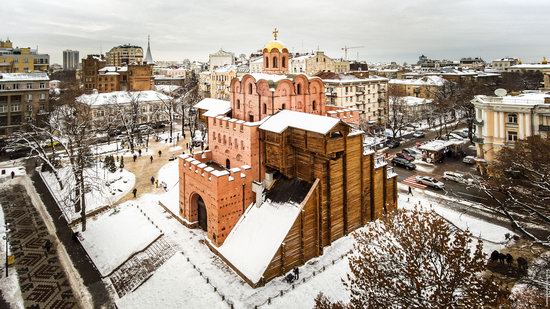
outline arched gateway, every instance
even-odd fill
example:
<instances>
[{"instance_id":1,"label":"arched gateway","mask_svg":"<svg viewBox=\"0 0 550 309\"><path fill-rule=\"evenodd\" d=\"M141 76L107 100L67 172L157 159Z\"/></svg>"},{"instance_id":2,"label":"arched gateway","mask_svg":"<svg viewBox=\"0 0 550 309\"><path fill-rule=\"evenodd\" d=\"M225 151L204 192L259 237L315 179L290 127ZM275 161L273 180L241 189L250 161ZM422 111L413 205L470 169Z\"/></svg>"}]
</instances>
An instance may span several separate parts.
<instances>
[{"instance_id":1,"label":"arched gateway","mask_svg":"<svg viewBox=\"0 0 550 309\"><path fill-rule=\"evenodd\" d=\"M196 211L197 215L198 228L199 226L203 231L208 231L208 227L207 212L206 205L202 197L197 193L194 193L191 199L191 212Z\"/></svg>"}]
</instances>

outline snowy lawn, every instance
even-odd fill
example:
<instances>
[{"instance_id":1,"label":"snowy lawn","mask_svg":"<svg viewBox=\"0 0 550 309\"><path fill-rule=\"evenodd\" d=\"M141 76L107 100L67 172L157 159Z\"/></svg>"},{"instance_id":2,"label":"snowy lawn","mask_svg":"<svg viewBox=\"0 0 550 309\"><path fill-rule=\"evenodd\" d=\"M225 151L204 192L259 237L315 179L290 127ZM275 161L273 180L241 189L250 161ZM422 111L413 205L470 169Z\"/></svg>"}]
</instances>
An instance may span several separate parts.
<instances>
[{"instance_id":1,"label":"snowy lawn","mask_svg":"<svg viewBox=\"0 0 550 309\"><path fill-rule=\"evenodd\" d=\"M85 194L86 204L86 214L103 207L112 205L132 190L135 184L135 175L129 171L117 169L114 174L102 168L102 164L98 163L96 167L86 169L85 173L89 178L91 191ZM70 167L64 167L58 170L58 174L63 184L63 190L61 190L57 180L52 172L42 172L40 173L69 223L79 218L81 213L76 213L74 206L70 201L69 194L75 195L74 188L75 180Z\"/></svg>"},{"instance_id":2,"label":"snowy lawn","mask_svg":"<svg viewBox=\"0 0 550 309\"><path fill-rule=\"evenodd\" d=\"M181 253L177 253L157 270L152 277L136 290L120 299L116 303L118 308L140 308L144 309L151 308L228 308L228 306L221 301L221 297L213 291L213 287L207 284L204 278L203 279Z\"/></svg>"},{"instance_id":3,"label":"snowy lawn","mask_svg":"<svg viewBox=\"0 0 550 309\"><path fill-rule=\"evenodd\" d=\"M26 171L24 166L17 166L19 167L14 167L0 168L0 178L11 178L11 174L13 170L14 173L15 178L16 177L18 176L22 176L26 175Z\"/></svg>"},{"instance_id":4,"label":"snowy lawn","mask_svg":"<svg viewBox=\"0 0 550 309\"><path fill-rule=\"evenodd\" d=\"M160 195L158 200L166 207L175 215L179 215L179 179L178 160L174 160L162 166L157 175L157 179L159 180L159 185L166 183L167 192Z\"/></svg>"},{"instance_id":5,"label":"snowy lawn","mask_svg":"<svg viewBox=\"0 0 550 309\"><path fill-rule=\"evenodd\" d=\"M116 208L115 210L103 213L92 219L87 221L87 227L86 231L81 233L84 239L81 242L87 252L102 275L105 276L109 274L135 253L144 249L151 243L161 235L161 231L153 224L141 210L131 203L124 203ZM79 224L74 230L81 230Z\"/></svg>"}]
</instances>

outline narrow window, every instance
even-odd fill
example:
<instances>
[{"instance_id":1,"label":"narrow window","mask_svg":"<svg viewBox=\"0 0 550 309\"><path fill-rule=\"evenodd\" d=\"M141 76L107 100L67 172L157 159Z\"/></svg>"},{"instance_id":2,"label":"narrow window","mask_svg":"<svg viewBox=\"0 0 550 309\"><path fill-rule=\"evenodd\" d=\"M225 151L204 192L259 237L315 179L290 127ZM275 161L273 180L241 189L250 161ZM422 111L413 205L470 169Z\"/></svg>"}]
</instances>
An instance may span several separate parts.
<instances>
[{"instance_id":1,"label":"narrow window","mask_svg":"<svg viewBox=\"0 0 550 309\"><path fill-rule=\"evenodd\" d=\"M297 84L297 91L296 91L299 96L301 93L301 84Z\"/></svg>"},{"instance_id":2,"label":"narrow window","mask_svg":"<svg viewBox=\"0 0 550 309\"><path fill-rule=\"evenodd\" d=\"M278 62L276 56L274 56L273 59L273 68L277 68L278 66Z\"/></svg>"},{"instance_id":3,"label":"narrow window","mask_svg":"<svg viewBox=\"0 0 550 309\"><path fill-rule=\"evenodd\" d=\"M282 68L286 68L286 57L283 56L282 59Z\"/></svg>"},{"instance_id":4,"label":"narrow window","mask_svg":"<svg viewBox=\"0 0 550 309\"><path fill-rule=\"evenodd\" d=\"M316 103L315 99L312 103L312 107L313 111L316 111Z\"/></svg>"},{"instance_id":5,"label":"narrow window","mask_svg":"<svg viewBox=\"0 0 550 309\"><path fill-rule=\"evenodd\" d=\"M269 59L267 56L265 59L265 67L268 68L269 68Z\"/></svg>"},{"instance_id":6,"label":"narrow window","mask_svg":"<svg viewBox=\"0 0 550 309\"><path fill-rule=\"evenodd\" d=\"M240 101L241 100L237 99L237 109L238 109L242 108L240 106Z\"/></svg>"},{"instance_id":7,"label":"narrow window","mask_svg":"<svg viewBox=\"0 0 550 309\"><path fill-rule=\"evenodd\" d=\"M267 114L267 104L264 103L263 106L263 114Z\"/></svg>"},{"instance_id":8,"label":"narrow window","mask_svg":"<svg viewBox=\"0 0 550 309\"><path fill-rule=\"evenodd\" d=\"M252 94L253 90L253 88L252 84L249 84L249 92L248 90L249 94Z\"/></svg>"}]
</instances>

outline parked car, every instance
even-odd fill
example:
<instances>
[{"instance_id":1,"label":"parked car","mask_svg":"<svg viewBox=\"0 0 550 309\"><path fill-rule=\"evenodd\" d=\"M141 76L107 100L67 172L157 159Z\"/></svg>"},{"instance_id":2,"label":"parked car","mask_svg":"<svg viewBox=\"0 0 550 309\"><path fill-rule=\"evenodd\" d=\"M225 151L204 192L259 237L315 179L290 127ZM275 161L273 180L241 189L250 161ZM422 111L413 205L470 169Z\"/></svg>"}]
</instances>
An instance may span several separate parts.
<instances>
[{"instance_id":1,"label":"parked car","mask_svg":"<svg viewBox=\"0 0 550 309\"><path fill-rule=\"evenodd\" d=\"M393 166L398 166L403 167L409 170L413 170L416 169L416 165L407 160L403 158L397 157L393 157L395 158L392 158L391 162Z\"/></svg>"},{"instance_id":2,"label":"parked car","mask_svg":"<svg viewBox=\"0 0 550 309\"><path fill-rule=\"evenodd\" d=\"M399 153L396 153L396 157L402 158L410 162L414 161L415 159L415 157L410 155L410 154L403 152Z\"/></svg>"},{"instance_id":3,"label":"parked car","mask_svg":"<svg viewBox=\"0 0 550 309\"><path fill-rule=\"evenodd\" d=\"M465 139L468 138L468 132L464 132L460 130L456 130L458 131L454 131L450 133L455 134Z\"/></svg>"},{"instance_id":4,"label":"parked car","mask_svg":"<svg viewBox=\"0 0 550 309\"><path fill-rule=\"evenodd\" d=\"M473 156L467 156L463 158L463 162L467 164L472 164L472 165L476 163L476 158Z\"/></svg>"},{"instance_id":5,"label":"parked car","mask_svg":"<svg viewBox=\"0 0 550 309\"><path fill-rule=\"evenodd\" d=\"M425 133L421 131L415 131L413 134L414 137L417 138L421 138L425 137Z\"/></svg>"},{"instance_id":6,"label":"parked car","mask_svg":"<svg viewBox=\"0 0 550 309\"><path fill-rule=\"evenodd\" d=\"M445 185L441 182L432 177L426 176L417 176L416 179L417 182L437 189L444 189Z\"/></svg>"},{"instance_id":7,"label":"parked car","mask_svg":"<svg viewBox=\"0 0 550 309\"><path fill-rule=\"evenodd\" d=\"M443 178L446 180L454 181L460 183L468 184L472 182L474 180L471 178L465 178L467 177L463 174L456 172L445 171L443 175Z\"/></svg>"},{"instance_id":8,"label":"parked car","mask_svg":"<svg viewBox=\"0 0 550 309\"><path fill-rule=\"evenodd\" d=\"M447 134L447 140L450 139L456 139L461 140L465 139L464 137L459 134L455 132L450 132L452 133Z\"/></svg>"},{"instance_id":9,"label":"parked car","mask_svg":"<svg viewBox=\"0 0 550 309\"><path fill-rule=\"evenodd\" d=\"M402 153L404 153L408 154L416 159L420 159L422 155L421 151L418 150L414 148L406 148L402 150Z\"/></svg>"},{"instance_id":10,"label":"parked car","mask_svg":"<svg viewBox=\"0 0 550 309\"><path fill-rule=\"evenodd\" d=\"M386 146L390 148L396 148L400 145L400 141L396 139L388 139L386 142Z\"/></svg>"}]
</instances>

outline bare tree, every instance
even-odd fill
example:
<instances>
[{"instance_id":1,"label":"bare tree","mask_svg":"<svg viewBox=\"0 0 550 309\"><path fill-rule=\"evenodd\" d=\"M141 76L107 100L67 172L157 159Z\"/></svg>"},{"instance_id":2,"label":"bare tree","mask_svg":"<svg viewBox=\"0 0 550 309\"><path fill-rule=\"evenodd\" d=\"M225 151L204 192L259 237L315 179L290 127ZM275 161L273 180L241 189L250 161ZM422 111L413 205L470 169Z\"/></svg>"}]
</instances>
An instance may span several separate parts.
<instances>
[{"instance_id":1,"label":"bare tree","mask_svg":"<svg viewBox=\"0 0 550 309\"><path fill-rule=\"evenodd\" d=\"M490 176L485 179L480 179L477 184L498 206L498 211L509 219L513 225L525 235L539 243L549 245L550 229L550 182L550 140L537 136L531 136L524 140L519 140L512 146L508 146L501 148L490 168Z\"/></svg>"},{"instance_id":2,"label":"bare tree","mask_svg":"<svg viewBox=\"0 0 550 309\"><path fill-rule=\"evenodd\" d=\"M87 173L86 169L93 164L94 160L91 148L95 138L95 132L92 125L92 111L89 104L76 100L82 93L76 86L63 92L50 116L49 120L41 126L31 125L28 132L19 132L15 134L13 143L27 147L31 150L31 154L36 154L38 159L42 161L52 172L57 180L61 190L65 189L68 193L66 199L60 202L70 207L74 207L74 213L80 213L82 224L82 230L86 231L86 212L85 193L94 186L93 175ZM61 177L57 169L66 164L70 170L66 178ZM54 148L51 153L44 145L45 140L49 140Z\"/></svg>"},{"instance_id":3,"label":"bare tree","mask_svg":"<svg viewBox=\"0 0 550 309\"><path fill-rule=\"evenodd\" d=\"M182 132L182 136L185 137L185 130L186 122L190 132L192 138L194 138L194 134L197 127L196 114L193 106L201 100L202 98L199 93L198 77L192 70L186 78L183 86L181 90L181 93L178 97L179 107L174 110L181 118Z\"/></svg>"},{"instance_id":4,"label":"bare tree","mask_svg":"<svg viewBox=\"0 0 550 309\"><path fill-rule=\"evenodd\" d=\"M175 88L170 88L170 90L165 93L157 93L157 97L160 103L155 110L155 114L159 116L163 119L167 119L169 127L169 140L171 144L173 137L173 128L175 119L176 111L179 108L181 91Z\"/></svg>"},{"instance_id":5,"label":"bare tree","mask_svg":"<svg viewBox=\"0 0 550 309\"><path fill-rule=\"evenodd\" d=\"M119 101L118 96L114 96L111 100L110 105L113 106L117 116L116 118L125 130L126 139L130 148L131 152L134 152L136 141L140 139L141 135L137 127L141 124L140 118L141 114L140 105L142 97L142 92L133 92L129 91L124 94L127 96L127 100L123 99Z\"/></svg>"},{"instance_id":6,"label":"bare tree","mask_svg":"<svg viewBox=\"0 0 550 309\"><path fill-rule=\"evenodd\" d=\"M486 257L482 250L482 242L478 241L474 244L470 233L461 231L453 232L447 222L432 211L424 212L417 210L400 210L393 215L375 223L367 230L358 232L355 236L356 243L349 259L350 272L343 281L350 293L350 302L348 308L410 308L481 308L487 306L495 306L506 299L509 293L501 289L489 278L480 274L485 271ZM341 303L331 307L326 299L318 299L317 303L322 304L323 308L343 308Z\"/></svg>"},{"instance_id":7,"label":"bare tree","mask_svg":"<svg viewBox=\"0 0 550 309\"><path fill-rule=\"evenodd\" d=\"M385 116L386 118L386 127L391 130L393 138L396 138L398 132L404 129L409 122L406 99L404 98L405 94L399 86L390 84L388 87L388 103L389 107L388 111Z\"/></svg>"}]
</instances>

